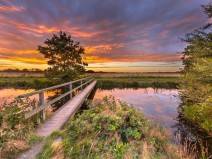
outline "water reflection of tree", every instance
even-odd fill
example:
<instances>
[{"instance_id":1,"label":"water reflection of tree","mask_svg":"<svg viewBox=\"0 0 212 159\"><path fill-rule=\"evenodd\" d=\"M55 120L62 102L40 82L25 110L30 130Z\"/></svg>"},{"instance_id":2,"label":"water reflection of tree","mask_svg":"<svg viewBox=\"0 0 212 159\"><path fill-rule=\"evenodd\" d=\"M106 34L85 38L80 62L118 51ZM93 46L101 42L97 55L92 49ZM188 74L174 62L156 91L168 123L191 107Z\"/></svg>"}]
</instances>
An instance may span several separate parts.
<instances>
[{"instance_id":1,"label":"water reflection of tree","mask_svg":"<svg viewBox=\"0 0 212 159\"><path fill-rule=\"evenodd\" d=\"M212 154L212 136L211 136L206 132L202 129L199 128L199 127L192 123L187 120L184 119L182 115L181 109L179 108L178 112L177 123L173 128L177 129L176 130L174 134L175 136L175 141L179 144L186 145L184 144L190 145L187 147L189 152L194 153L196 153L198 159L200 157L201 153L208 153L207 156L211 156Z\"/></svg>"},{"instance_id":2,"label":"water reflection of tree","mask_svg":"<svg viewBox=\"0 0 212 159\"><path fill-rule=\"evenodd\" d=\"M60 88L53 91L52 94L53 95L48 96L47 100L50 101L63 94L67 92L68 90L69 92L69 88L65 87L64 88ZM51 106L53 110L54 111L61 107L63 105L69 100L70 100L70 96L68 95L66 96L52 104Z\"/></svg>"},{"instance_id":3,"label":"water reflection of tree","mask_svg":"<svg viewBox=\"0 0 212 159\"><path fill-rule=\"evenodd\" d=\"M47 100L50 101L65 93L67 93L69 90L70 92L70 90L69 86L67 86L65 87L59 88L54 90L54 91L51 92L51 95L48 96ZM54 112L55 111L57 110L67 102L70 100L70 95L66 95L66 96L52 104L51 105L51 106ZM80 90L76 90L72 92L72 97L76 95ZM73 83L73 88L77 88L75 87L79 86L79 83L75 83L74 85Z\"/></svg>"}]
</instances>

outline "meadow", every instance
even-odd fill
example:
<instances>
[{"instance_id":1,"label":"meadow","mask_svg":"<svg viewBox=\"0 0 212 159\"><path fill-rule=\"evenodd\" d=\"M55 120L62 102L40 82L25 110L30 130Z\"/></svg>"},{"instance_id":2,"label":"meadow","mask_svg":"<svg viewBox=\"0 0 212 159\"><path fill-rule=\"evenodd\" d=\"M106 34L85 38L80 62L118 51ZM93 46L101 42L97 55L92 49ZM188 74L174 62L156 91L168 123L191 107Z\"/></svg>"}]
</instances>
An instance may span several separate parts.
<instances>
[{"instance_id":1,"label":"meadow","mask_svg":"<svg viewBox=\"0 0 212 159\"><path fill-rule=\"evenodd\" d=\"M19 76L21 77L0 77L0 88L27 88L25 89L29 88L33 88L37 89L47 87L51 85L52 84L47 78L43 77L32 77L34 76L23 77Z\"/></svg>"},{"instance_id":2,"label":"meadow","mask_svg":"<svg viewBox=\"0 0 212 159\"><path fill-rule=\"evenodd\" d=\"M131 76L133 77L127 76L123 76L121 77L96 77L97 81L98 81L97 86L97 87L106 89L119 88L145 88L149 87L158 88L177 88L179 85L179 77L169 77L161 76L163 77L149 76Z\"/></svg>"},{"instance_id":3,"label":"meadow","mask_svg":"<svg viewBox=\"0 0 212 159\"><path fill-rule=\"evenodd\" d=\"M117 88L132 87L134 88L139 87L148 88L146 87L163 88L177 88L179 84L179 80L180 74L178 73L87 73L86 75L94 77L98 82L98 87L105 88L112 88L116 87ZM33 73L29 73L24 75L19 73L15 74L16 73L8 73L2 74L1 72L0 77L0 88L31 88L38 89L48 87L55 84L41 74Z\"/></svg>"}]
</instances>

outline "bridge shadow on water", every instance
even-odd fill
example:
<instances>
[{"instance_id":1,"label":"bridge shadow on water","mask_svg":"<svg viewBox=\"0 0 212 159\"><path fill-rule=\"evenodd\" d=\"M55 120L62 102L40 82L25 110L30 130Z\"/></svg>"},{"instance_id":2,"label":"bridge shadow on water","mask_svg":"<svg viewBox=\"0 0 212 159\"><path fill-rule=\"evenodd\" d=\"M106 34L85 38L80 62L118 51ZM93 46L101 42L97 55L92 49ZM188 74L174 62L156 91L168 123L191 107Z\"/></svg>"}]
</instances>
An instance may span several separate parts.
<instances>
[{"instance_id":1,"label":"bridge shadow on water","mask_svg":"<svg viewBox=\"0 0 212 159\"><path fill-rule=\"evenodd\" d=\"M212 136L208 134L208 133L201 129L193 123L184 119L180 111L179 110L179 114L177 118L178 123L174 126L175 130L174 136L175 138L175 142L178 144L184 145L187 149L188 152L195 153L198 159L202 157L201 155L204 154L210 159L212 158Z\"/></svg>"}]
</instances>

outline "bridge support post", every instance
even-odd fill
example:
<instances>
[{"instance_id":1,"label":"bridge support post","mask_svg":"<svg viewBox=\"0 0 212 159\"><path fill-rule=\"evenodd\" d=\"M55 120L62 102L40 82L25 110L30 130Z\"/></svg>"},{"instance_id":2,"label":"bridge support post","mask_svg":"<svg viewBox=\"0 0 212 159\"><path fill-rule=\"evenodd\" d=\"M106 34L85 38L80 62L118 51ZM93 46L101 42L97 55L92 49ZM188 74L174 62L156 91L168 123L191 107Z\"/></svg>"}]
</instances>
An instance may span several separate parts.
<instances>
[{"instance_id":1,"label":"bridge support post","mask_svg":"<svg viewBox=\"0 0 212 159\"><path fill-rule=\"evenodd\" d=\"M72 89L72 82L69 86L69 91L73 90ZM70 100L72 97L72 91L70 94Z\"/></svg>"},{"instance_id":2,"label":"bridge support post","mask_svg":"<svg viewBox=\"0 0 212 159\"><path fill-rule=\"evenodd\" d=\"M83 81L81 79L81 91L83 88L82 87Z\"/></svg>"},{"instance_id":3,"label":"bridge support post","mask_svg":"<svg viewBox=\"0 0 212 159\"><path fill-rule=\"evenodd\" d=\"M44 106L45 99L44 98L44 92L40 92L39 95L39 106ZM46 116L45 110L44 108L41 112L40 116L42 120L45 120Z\"/></svg>"}]
</instances>

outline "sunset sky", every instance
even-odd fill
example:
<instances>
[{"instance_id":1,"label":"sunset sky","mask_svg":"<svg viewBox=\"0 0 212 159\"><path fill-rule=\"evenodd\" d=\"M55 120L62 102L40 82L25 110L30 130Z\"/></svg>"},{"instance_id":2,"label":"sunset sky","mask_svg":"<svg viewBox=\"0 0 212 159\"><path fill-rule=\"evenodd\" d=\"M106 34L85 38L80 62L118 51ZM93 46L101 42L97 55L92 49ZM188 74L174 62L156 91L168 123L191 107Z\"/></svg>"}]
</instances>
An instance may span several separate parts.
<instances>
[{"instance_id":1,"label":"sunset sky","mask_svg":"<svg viewBox=\"0 0 212 159\"><path fill-rule=\"evenodd\" d=\"M72 36L74 40L79 41L86 51L86 60L89 64L88 69L99 71L130 72L177 71L182 65L180 58L180 53L186 45L181 39L187 33L207 23L207 19L202 10L201 5L208 4L211 0L0 0L0 70L10 68L36 68L45 69L47 66L43 57L36 50L38 45L42 45L45 39L52 36L52 34L61 30L67 32Z\"/></svg>"}]
</instances>

